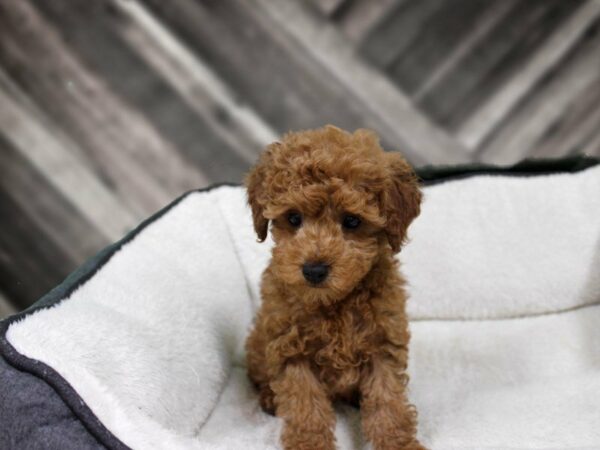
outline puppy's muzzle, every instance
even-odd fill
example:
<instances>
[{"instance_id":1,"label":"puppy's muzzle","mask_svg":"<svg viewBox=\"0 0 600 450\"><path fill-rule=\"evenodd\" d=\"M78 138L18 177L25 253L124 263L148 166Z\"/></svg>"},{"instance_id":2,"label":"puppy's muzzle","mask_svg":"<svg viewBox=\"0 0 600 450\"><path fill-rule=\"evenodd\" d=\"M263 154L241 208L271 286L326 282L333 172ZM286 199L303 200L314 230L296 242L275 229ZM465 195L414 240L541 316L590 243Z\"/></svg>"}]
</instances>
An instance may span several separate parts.
<instances>
[{"instance_id":1,"label":"puppy's muzzle","mask_svg":"<svg viewBox=\"0 0 600 450\"><path fill-rule=\"evenodd\" d=\"M305 263L302 268L302 272L306 280L313 284L318 284L322 282L326 279L329 272L329 266L323 263Z\"/></svg>"}]
</instances>

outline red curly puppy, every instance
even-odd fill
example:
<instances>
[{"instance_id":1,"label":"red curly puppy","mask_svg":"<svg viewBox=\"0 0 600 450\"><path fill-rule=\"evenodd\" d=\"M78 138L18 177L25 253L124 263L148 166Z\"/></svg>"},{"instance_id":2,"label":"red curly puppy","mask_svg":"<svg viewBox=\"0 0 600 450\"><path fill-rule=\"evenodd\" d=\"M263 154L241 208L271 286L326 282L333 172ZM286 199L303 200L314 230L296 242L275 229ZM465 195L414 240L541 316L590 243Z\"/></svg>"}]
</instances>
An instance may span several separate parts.
<instances>
[{"instance_id":1,"label":"red curly puppy","mask_svg":"<svg viewBox=\"0 0 600 450\"><path fill-rule=\"evenodd\" d=\"M282 141L270 145L247 177L248 200L252 210L254 225L260 242L266 238L270 220L274 246L271 261L262 278L262 304L246 346L249 377L258 388L263 409L284 419L282 442L286 449L335 449L333 400L340 399L360 403L363 432L376 449L423 449L416 438L416 411L406 397L409 332L405 308L406 296L394 254L399 251L410 223L419 213L421 196L414 173L400 154L382 151L374 132L359 130L351 134L331 126L320 129L287 134Z\"/></svg>"}]
</instances>

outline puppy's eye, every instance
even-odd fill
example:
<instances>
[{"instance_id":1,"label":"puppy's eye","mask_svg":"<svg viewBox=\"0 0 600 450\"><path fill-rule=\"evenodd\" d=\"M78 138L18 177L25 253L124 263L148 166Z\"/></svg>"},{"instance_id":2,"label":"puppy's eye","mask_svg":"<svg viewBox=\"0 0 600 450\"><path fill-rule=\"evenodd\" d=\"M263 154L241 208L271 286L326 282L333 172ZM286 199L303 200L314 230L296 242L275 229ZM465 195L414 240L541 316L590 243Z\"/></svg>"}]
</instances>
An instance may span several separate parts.
<instances>
[{"instance_id":1,"label":"puppy's eye","mask_svg":"<svg viewBox=\"0 0 600 450\"><path fill-rule=\"evenodd\" d=\"M355 229L359 227L361 223L361 219L358 217L353 215L347 214L343 216L342 221L342 226L347 229Z\"/></svg>"},{"instance_id":2,"label":"puppy's eye","mask_svg":"<svg viewBox=\"0 0 600 450\"><path fill-rule=\"evenodd\" d=\"M297 228L302 224L302 217L300 213L296 212L290 212L287 214L287 218L288 222L292 227Z\"/></svg>"}]
</instances>

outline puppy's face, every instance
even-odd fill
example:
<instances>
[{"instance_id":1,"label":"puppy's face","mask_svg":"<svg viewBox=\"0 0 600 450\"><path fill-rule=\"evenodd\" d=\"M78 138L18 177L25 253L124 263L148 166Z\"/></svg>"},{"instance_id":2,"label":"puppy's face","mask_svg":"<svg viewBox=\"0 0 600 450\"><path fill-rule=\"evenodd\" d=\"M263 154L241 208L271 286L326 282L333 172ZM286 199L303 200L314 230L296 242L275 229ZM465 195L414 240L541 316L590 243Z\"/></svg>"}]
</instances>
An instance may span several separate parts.
<instances>
[{"instance_id":1,"label":"puppy's face","mask_svg":"<svg viewBox=\"0 0 600 450\"><path fill-rule=\"evenodd\" d=\"M297 186L295 193L279 197L277 207L268 208L267 216L273 221L272 235L276 244L273 250L272 271L274 276L308 300L332 301L343 297L354 288L370 269L380 250L381 242L381 231L384 224L375 205L367 205L369 195L349 189L344 182L335 179L328 182Z\"/></svg>"},{"instance_id":2,"label":"puppy's face","mask_svg":"<svg viewBox=\"0 0 600 450\"><path fill-rule=\"evenodd\" d=\"M371 269L382 252L399 251L409 224L419 211L420 195L412 170L398 153L384 153L373 133L363 130L350 134L333 127L289 134L281 142L270 145L247 178L248 198L252 209L255 228L260 241L266 239L269 221L275 244L270 272L291 291L308 302L329 304L346 296Z\"/></svg>"}]
</instances>

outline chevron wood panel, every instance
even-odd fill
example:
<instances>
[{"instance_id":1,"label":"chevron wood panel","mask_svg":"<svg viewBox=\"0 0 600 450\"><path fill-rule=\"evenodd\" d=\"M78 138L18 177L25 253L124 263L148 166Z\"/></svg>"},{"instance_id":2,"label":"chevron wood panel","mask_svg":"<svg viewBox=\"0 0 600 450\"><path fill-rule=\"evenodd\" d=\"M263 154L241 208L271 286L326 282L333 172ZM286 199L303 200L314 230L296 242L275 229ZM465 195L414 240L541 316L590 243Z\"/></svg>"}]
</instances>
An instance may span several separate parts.
<instances>
[{"instance_id":1,"label":"chevron wood panel","mask_svg":"<svg viewBox=\"0 0 600 450\"><path fill-rule=\"evenodd\" d=\"M469 162L511 163L524 157L555 157L584 152L600 157L600 0L301 0L286 2L263 0L52 0L0 0L0 316L27 306L98 250L115 240L180 193L219 181L239 181L262 147L285 131L333 123L346 128L370 127L376 130L389 150L402 150L414 165Z\"/></svg>"}]
</instances>

